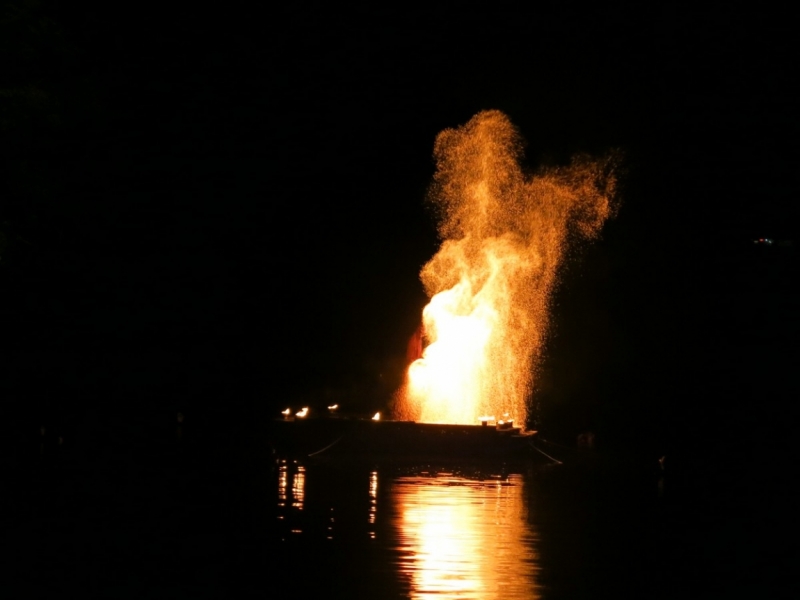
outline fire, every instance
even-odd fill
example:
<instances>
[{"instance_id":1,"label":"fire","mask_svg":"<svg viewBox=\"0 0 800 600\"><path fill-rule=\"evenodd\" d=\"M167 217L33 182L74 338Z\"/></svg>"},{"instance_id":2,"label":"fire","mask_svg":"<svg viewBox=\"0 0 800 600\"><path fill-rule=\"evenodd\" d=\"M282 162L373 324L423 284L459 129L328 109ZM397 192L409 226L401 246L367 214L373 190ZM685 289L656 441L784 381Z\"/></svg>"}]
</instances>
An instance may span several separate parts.
<instances>
[{"instance_id":1,"label":"fire","mask_svg":"<svg viewBox=\"0 0 800 600\"><path fill-rule=\"evenodd\" d=\"M438 165L430 195L440 215L439 232L443 241L438 252L421 270L421 279L431 300L422 314L425 348L408 369L405 385L398 395L398 417L426 422L477 423L480 415L507 414L507 419L525 424L527 403L547 332L549 298L570 239L593 239L613 210L615 183L613 157L598 160L576 157L569 166L544 169L530 176L521 169L522 139L507 117L499 111L482 111L465 125L439 133L433 151Z\"/></svg>"}]
</instances>

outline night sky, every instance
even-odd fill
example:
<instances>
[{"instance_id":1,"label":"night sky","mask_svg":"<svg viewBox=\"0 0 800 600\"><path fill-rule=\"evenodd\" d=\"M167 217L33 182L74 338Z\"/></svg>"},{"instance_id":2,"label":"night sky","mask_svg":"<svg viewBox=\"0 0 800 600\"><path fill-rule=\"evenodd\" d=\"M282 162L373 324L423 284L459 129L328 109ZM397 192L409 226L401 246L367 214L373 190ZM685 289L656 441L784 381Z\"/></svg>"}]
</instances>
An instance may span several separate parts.
<instances>
[{"instance_id":1,"label":"night sky","mask_svg":"<svg viewBox=\"0 0 800 600\"><path fill-rule=\"evenodd\" d=\"M611 10L558 3L445 8L315 6L307 3L176 8L14 0L3 3L0 33L0 305L2 317L1 410L6 431L35 433L44 421L66 432L84 432L102 422L154 424L181 411L198 421L225 423L268 417L285 406L339 400L366 414L385 407L402 371L407 344L426 301L417 273L438 247L433 215L425 206L435 135L487 108L504 110L526 138L528 167L565 163L574 153L622 150L625 160L621 210L598 242L572 253L554 301L551 346L538 380L537 424L567 438L589 428L620 447L634 443L670 448L689 436L701 447L706 435L733 439L743 431L768 430L761 442L784 434L795 415L798 303L791 282L796 278L798 233L798 82L794 63L796 32L788 15L720 6L688 12L667 5ZM753 244L761 236L776 240L771 247Z\"/></svg>"}]
</instances>

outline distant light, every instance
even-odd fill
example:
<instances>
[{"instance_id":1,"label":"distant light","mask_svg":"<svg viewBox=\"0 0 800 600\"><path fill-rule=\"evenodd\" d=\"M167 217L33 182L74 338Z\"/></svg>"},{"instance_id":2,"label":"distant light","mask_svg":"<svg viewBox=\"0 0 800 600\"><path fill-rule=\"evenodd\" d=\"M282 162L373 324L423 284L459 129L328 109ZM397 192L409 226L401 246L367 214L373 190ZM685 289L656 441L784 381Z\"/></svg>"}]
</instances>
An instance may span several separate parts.
<instances>
[{"instance_id":1,"label":"distant light","mask_svg":"<svg viewBox=\"0 0 800 600\"><path fill-rule=\"evenodd\" d=\"M374 416L373 415L372 420L377 421L379 421L381 417L380 414L380 412L376 412Z\"/></svg>"},{"instance_id":2,"label":"distant light","mask_svg":"<svg viewBox=\"0 0 800 600\"><path fill-rule=\"evenodd\" d=\"M337 404L333 404L335 405L327 406L328 410L333 411L337 410L339 407L339 405Z\"/></svg>"},{"instance_id":3,"label":"distant light","mask_svg":"<svg viewBox=\"0 0 800 600\"><path fill-rule=\"evenodd\" d=\"M291 412L290 408L286 408L285 410L281 411L281 415L282 414L285 416L289 416Z\"/></svg>"},{"instance_id":4,"label":"distant light","mask_svg":"<svg viewBox=\"0 0 800 600\"><path fill-rule=\"evenodd\" d=\"M309 410L308 407L303 407L302 409L295 414L295 416L299 418L303 418L307 415Z\"/></svg>"}]
</instances>

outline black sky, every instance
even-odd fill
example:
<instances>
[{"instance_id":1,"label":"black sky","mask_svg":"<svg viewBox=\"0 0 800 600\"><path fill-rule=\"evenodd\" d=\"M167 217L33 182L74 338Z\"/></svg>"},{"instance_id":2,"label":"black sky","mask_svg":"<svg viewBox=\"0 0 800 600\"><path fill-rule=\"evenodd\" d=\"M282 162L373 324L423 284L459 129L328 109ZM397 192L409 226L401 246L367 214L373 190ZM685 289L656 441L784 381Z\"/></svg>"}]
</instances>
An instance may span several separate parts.
<instances>
[{"instance_id":1,"label":"black sky","mask_svg":"<svg viewBox=\"0 0 800 600\"><path fill-rule=\"evenodd\" d=\"M785 394L783 346L796 340L796 297L789 294L795 264L791 248L754 253L754 236L797 241L797 78L792 66L795 44L789 16L722 5L690 12L667 6L609 10L556 4L416 9L388 6L365 9L297 3L275 8L159 8L5 2L2 90L15 90L4 112L4 183L0 208L6 244L0 265L4 319L2 393L15 420L80 422L90 411L163 412L189 407L202 411L266 413L286 403L345 396L366 410L386 404L425 299L416 274L436 249L435 227L423 201L433 170L431 147L438 131L464 123L482 108L505 110L526 139L530 167L566 161L572 154L621 148L627 159L622 209L599 243L576 254L565 272L555 306L552 348L541 378L542 410L554 422L600 428L619 421L663 430L700 406L707 424L728 407L758 403L756 391L728 403L729 394L765 380ZM743 376L741 367L765 347L769 355L755 375Z\"/></svg>"}]
</instances>

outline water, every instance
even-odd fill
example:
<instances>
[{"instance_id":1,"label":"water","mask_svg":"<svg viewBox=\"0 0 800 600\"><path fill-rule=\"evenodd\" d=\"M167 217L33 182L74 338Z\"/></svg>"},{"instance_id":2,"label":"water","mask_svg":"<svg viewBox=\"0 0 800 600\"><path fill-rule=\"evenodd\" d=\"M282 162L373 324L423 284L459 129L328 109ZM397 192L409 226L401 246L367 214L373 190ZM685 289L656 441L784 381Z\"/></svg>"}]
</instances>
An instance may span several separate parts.
<instances>
[{"instance_id":1,"label":"water","mask_svg":"<svg viewBox=\"0 0 800 600\"><path fill-rule=\"evenodd\" d=\"M539 598L536 580L537 562L535 528L528 519L524 476L490 469L436 468L426 466L373 468L368 470L299 464L283 462L278 467L278 515L281 541L304 550L313 546L327 546L332 554L364 553L381 557L377 563L362 565L363 571L353 576L382 582L383 596L419 598Z\"/></svg>"},{"instance_id":2,"label":"water","mask_svg":"<svg viewBox=\"0 0 800 600\"><path fill-rule=\"evenodd\" d=\"M601 597L626 590L644 597L661 597L674 588L662 565L671 558L664 534L663 488L656 477L614 474L597 465L560 466L492 465L384 465L373 468L286 462L277 467L279 538L300 561L306 552L339 557L331 579L350 593L362 593L365 586L385 598L505 598L512 599Z\"/></svg>"},{"instance_id":3,"label":"water","mask_svg":"<svg viewBox=\"0 0 800 600\"><path fill-rule=\"evenodd\" d=\"M758 506L750 503L746 484L735 494L705 494L713 485L700 487L591 455L562 465L522 464L385 464L278 460L251 444L240 448L231 439L207 440L192 445L185 440L175 445L130 444L56 457L39 457L24 465L4 465L3 538L7 549L0 586L1 596L75 590L111 597L214 598L236 593L239 597L533 599L600 598L624 595L637 598L714 597L724 593L773 593L790 555L758 533ZM775 514L768 523L781 525Z\"/></svg>"}]
</instances>

